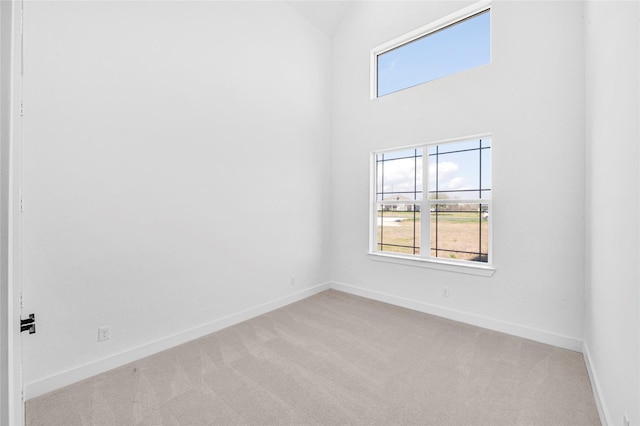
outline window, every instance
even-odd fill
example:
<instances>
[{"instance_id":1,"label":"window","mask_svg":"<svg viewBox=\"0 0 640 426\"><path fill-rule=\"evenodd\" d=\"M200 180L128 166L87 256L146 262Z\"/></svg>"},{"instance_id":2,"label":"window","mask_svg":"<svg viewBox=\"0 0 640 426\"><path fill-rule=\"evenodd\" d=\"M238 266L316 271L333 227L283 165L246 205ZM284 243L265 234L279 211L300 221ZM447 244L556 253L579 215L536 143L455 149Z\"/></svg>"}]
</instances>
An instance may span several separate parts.
<instances>
[{"instance_id":1,"label":"window","mask_svg":"<svg viewBox=\"0 0 640 426\"><path fill-rule=\"evenodd\" d=\"M384 254L408 258L440 262L445 261L460 264L491 264L491 140L490 135L390 151L373 153L373 177L371 247L372 254Z\"/></svg>"},{"instance_id":2,"label":"window","mask_svg":"<svg viewBox=\"0 0 640 426\"><path fill-rule=\"evenodd\" d=\"M490 10L487 3L483 2L465 9L377 48L372 51L372 98L379 97L482 65L491 63L490 16Z\"/></svg>"}]
</instances>

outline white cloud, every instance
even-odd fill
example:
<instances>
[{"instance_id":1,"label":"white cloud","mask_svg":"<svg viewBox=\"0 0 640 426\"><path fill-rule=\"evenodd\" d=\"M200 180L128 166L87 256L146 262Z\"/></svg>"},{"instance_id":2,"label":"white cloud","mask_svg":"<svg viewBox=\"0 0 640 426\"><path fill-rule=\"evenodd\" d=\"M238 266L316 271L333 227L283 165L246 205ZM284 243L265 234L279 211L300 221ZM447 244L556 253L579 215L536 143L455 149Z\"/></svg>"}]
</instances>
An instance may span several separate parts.
<instances>
[{"instance_id":1,"label":"white cloud","mask_svg":"<svg viewBox=\"0 0 640 426\"><path fill-rule=\"evenodd\" d=\"M440 162L438 165L438 185L440 190L450 190L471 189L465 177L460 175L460 168L458 164L453 162ZM430 167L430 181L435 183L436 173L435 167Z\"/></svg>"},{"instance_id":2,"label":"white cloud","mask_svg":"<svg viewBox=\"0 0 640 426\"><path fill-rule=\"evenodd\" d=\"M414 167L414 163L413 159L400 159L402 160L386 161L384 168L384 192L403 192L414 191L414 186L417 181L418 190L421 190L422 176L422 171L419 167L416 174Z\"/></svg>"},{"instance_id":3,"label":"white cloud","mask_svg":"<svg viewBox=\"0 0 640 426\"><path fill-rule=\"evenodd\" d=\"M418 167L417 176L414 176L414 159L403 159L385 162L384 171L384 192L407 192L414 191L414 182L417 182L417 190L420 191L422 187L422 169ZM438 165L438 184L440 190L450 190L471 189L458 164L453 162L440 162ZM435 184L436 172L435 167L431 167L429 171L430 175L430 181Z\"/></svg>"},{"instance_id":4,"label":"white cloud","mask_svg":"<svg viewBox=\"0 0 640 426\"><path fill-rule=\"evenodd\" d=\"M438 182L440 189L449 189L449 185L451 181L458 178L456 175L459 169L458 164L451 162L440 162L438 165ZM431 166L430 170L430 174L429 178L431 182L435 182L436 178L436 168Z\"/></svg>"},{"instance_id":5,"label":"white cloud","mask_svg":"<svg viewBox=\"0 0 640 426\"><path fill-rule=\"evenodd\" d=\"M441 184L441 188L446 190L457 189L465 189L464 182L465 178L458 176L454 177L448 181L447 181L443 184Z\"/></svg>"}]
</instances>

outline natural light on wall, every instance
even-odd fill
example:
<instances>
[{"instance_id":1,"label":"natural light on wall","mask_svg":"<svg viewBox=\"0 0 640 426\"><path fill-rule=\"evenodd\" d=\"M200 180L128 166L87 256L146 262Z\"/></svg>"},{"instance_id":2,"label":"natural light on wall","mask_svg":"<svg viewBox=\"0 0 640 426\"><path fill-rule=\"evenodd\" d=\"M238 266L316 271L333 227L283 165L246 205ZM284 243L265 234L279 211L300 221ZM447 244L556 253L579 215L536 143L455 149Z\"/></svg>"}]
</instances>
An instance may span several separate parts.
<instances>
[{"instance_id":1,"label":"natural light on wall","mask_svg":"<svg viewBox=\"0 0 640 426\"><path fill-rule=\"evenodd\" d=\"M437 79L486 64L491 63L491 33L490 28L491 12L486 2L465 9L372 50L372 98L379 97Z\"/></svg>"}]
</instances>

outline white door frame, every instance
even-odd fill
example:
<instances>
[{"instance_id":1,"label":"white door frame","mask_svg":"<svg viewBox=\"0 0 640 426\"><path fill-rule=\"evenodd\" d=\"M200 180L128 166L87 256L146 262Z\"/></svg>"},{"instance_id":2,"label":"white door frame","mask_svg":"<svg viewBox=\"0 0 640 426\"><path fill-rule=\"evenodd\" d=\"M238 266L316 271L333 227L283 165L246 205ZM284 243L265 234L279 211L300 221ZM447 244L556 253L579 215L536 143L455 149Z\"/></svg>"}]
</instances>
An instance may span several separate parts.
<instances>
[{"instance_id":1,"label":"white door frame","mask_svg":"<svg viewBox=\"0 0 640 426\"><path fill-rule=\"evenodd\" d=\"M0 93L0 186L0 356L0 425L24 425L24 406L23 395L20 322L21 310L20 296L21 290L20 263L20 232L21 228L19 195L20 179L20 151L22 128L21 118L22 42L22 0L0 0Z\"/></svg>"}]
</instances>

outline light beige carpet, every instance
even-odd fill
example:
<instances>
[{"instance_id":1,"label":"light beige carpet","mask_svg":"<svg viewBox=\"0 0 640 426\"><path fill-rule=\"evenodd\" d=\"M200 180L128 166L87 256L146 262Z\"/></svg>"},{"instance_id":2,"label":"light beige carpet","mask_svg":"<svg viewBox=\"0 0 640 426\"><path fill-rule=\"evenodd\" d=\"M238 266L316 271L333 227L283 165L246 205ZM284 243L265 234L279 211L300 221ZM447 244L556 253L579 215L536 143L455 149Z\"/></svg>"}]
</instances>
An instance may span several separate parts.
<instances>
[{"instance_id":1,"label":"light beige carpet","mask_svg":"<svg viewBox=\"0 0 640 426\"><path fill-rule=\"evenodd\" d=\"M600 425L582 354L330 290L307 299L197 340L26 402L27 425L244 425Z\"/></svg>"}]
</instances>

